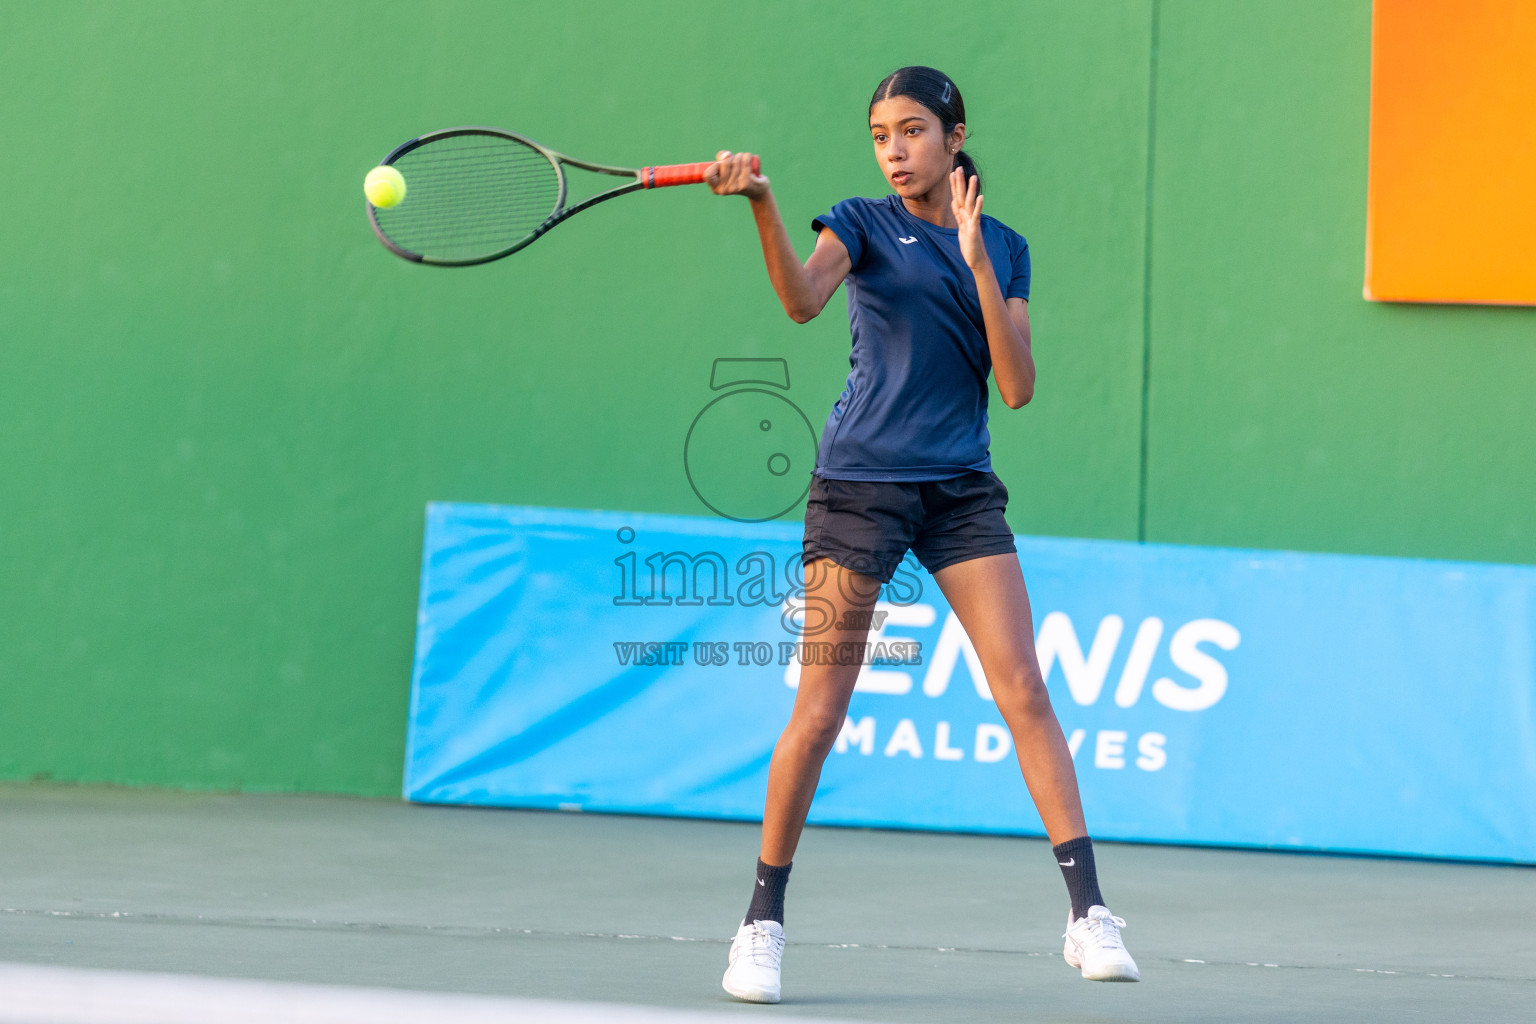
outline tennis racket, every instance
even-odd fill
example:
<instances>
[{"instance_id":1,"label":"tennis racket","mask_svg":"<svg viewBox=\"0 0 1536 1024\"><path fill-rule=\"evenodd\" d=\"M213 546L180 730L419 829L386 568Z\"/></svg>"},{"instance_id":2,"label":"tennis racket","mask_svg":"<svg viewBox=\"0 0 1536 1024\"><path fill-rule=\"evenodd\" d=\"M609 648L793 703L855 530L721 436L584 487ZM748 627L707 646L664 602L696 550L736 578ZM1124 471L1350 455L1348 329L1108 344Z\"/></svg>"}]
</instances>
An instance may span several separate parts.
<instances>
[{"instance_id":1,"label":"tennis racket","mask_svg":"<svg viewBox=\"0 0 1536 1024\"><path fill-rule=\"evenodd\" d=\"M439 266L468 266L492 261L519 251L569 217L606 200L638 190L701 183L713 161L639 168L616 167L575 160L519 134L486 127L459 127L429 133L406 142L389 153L382 164L396 169L405 181L404 197L395 205L381 208L367 201L367 216L377 237L391 251L409 261ZM567 166L626 179L625 183L567 207ZM759 160L753 157L753 172L759 171Z\"/></svg>"}]
</instances>

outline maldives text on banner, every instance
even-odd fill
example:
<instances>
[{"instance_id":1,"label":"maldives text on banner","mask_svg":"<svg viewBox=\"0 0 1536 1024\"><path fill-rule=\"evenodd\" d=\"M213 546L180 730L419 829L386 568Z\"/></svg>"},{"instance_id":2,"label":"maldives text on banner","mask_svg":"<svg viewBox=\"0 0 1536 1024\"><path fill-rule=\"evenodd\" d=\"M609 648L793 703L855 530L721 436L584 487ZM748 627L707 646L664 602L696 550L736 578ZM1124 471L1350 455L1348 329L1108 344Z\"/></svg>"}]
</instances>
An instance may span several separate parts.
<instances>
[{"instance_id":1,"label":"maldives text on banner","mask_svg":"<svg viewBox=\"0 0 1536 1024\"><path fill-rule=\"evenodd\" d=\"M879 597L867 648L849 651L815 639L826 618L805 600L800 524L743 524L721 519L604 511L434 503L428 509L404 789L411 801L759 819L769 760L806 659L856 657L864 667L841 736L826 765L810 816L814 823L1043 835L973 648L934 580L909 559ZM1040 665L1075 759L1091 832L1104 839L1261 846L1536 862L1536 567L1019 537L1019 558L1031 591Z\"/></svg>"}]
</instances>

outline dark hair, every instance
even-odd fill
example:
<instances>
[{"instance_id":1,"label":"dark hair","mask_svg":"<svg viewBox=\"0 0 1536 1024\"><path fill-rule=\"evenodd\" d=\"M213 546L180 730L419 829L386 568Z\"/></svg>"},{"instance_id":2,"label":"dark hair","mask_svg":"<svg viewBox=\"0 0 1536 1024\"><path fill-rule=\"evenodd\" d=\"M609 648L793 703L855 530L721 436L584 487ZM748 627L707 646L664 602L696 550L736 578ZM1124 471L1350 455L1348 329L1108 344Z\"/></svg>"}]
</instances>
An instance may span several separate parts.
<instances>
[{"instance_id":1,"label":"dark hair","mask_svg":"<svg viewBox=\"0 0 1536 1024\"><path fill-rule=\"evenodd\" d=\"M870 101L870 110L877 102L897 96L906 96L923 105L940 119L945 134L952 132L957 124L965 123L965 108L959 89L944 73L928 66L907 66L897 69L881 81ZM955 154L955 164L963 168L968 176L976 176L978 192L981 186L979 169L973 159L962 149Z\"/></svg>"}]
</instances>

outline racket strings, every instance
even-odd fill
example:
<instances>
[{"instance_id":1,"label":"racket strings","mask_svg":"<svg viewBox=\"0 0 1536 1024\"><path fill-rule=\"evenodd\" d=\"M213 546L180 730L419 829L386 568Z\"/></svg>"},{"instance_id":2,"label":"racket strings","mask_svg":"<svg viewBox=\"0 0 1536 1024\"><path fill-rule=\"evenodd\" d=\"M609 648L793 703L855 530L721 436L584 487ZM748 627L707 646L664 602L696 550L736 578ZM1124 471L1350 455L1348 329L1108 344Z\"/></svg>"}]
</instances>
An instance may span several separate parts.
<instances>
[{"instance_id":1,"label":"racket strings","mask_svg":"<svg viewBox=\"0 0 1536 1024\"><path fill-rule=\"evenodd\" d=\"M561 196L557 169L542 152L516 140L486 135L459 135L433 140L401 156L393 164L406 180L406 198L394 208L375 208L374 215L380 230L399 248L418 255L442 260L467 261L496 255L529 238L557 210Z\"/></svg>"}]
</instances>

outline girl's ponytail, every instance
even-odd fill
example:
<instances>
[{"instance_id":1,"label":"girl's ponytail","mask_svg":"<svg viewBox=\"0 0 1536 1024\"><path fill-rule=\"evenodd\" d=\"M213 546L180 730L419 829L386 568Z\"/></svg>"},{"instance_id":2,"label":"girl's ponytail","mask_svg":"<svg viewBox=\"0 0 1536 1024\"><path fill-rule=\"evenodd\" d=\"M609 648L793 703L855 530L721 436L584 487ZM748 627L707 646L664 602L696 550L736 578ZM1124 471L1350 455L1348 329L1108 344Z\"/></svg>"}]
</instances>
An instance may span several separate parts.
<instances>
[{"instance_id":1,"label":"girl's ponytail","mask_svg":"<svg viewBox=\"0 0 1536 1024\"><path fill-rule=\"evenodd\" d=\"M973 158L961 148L955 155L955 165L963 169L967 178L973 177L977 178L977 189L980 194L981 188L980 172Z\"/></svg>"}]
</instances>

